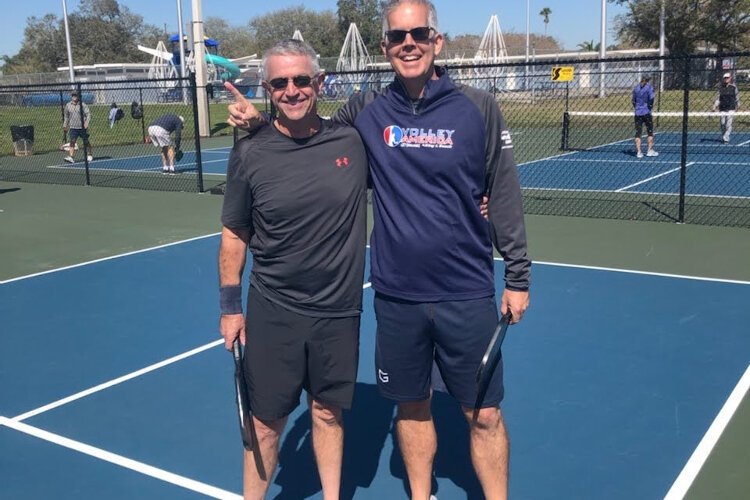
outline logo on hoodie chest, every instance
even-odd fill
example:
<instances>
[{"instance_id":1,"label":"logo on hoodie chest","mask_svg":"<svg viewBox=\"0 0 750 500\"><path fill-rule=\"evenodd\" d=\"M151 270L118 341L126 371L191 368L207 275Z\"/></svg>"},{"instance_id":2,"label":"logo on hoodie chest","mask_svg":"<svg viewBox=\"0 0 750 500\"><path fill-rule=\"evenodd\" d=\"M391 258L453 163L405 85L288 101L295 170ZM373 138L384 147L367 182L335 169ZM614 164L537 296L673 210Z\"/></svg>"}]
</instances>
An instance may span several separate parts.
<instances>
[{"instance_id":1,"label":"logo on hoodie chest","mask_svg":"<svg viewBox=\"0 0 750 500\"><path fill-rule=\"evenodd\" d=\"M386 145L390 147L432 148L438 148L453 149L453 137L455 130L424 128L409 128L392 125L385 128L383 134L383 138Z\"/></svg>"}]
</instances>

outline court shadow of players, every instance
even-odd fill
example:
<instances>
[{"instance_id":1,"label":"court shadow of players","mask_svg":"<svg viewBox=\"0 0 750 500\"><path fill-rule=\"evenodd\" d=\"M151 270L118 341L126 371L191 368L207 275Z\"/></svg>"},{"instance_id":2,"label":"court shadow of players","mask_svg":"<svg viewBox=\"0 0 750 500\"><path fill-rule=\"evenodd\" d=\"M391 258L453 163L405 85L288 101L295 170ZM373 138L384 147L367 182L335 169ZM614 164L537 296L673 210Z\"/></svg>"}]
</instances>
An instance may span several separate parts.
<instances>
[{"instance_id":1,"label":"court shadow of players","mask_svg":"<svg viewBox=\"0 0 750 500\"><path fill-rule=\"evenodd\" d=\"M211 133L210 131L211 136L215 135L215 134L228 128L229 124L224 122L222 123L216 123L211 129Z\"/></svg>"},{"instance_id":2,"label":"court shadow of players","mask_svg":"<svg viewBox=\"0 0 750 500\"><path fill-rule=\"evenodd\" d=\"M467 499L479 499L484 498L482 490L472 466L469 450L469 434L467 422L457 402L450 396L444 392L434 391L432 405L432 413L437 435L438 449L433 466L434 474L432 485L432 493L440 499L440 493L436 478L446 478L464 491ZM390 462L391 473L402 480L405 494L409 498L410 492L408 480L396 438L394 429L393 443L394 447Z\"/></svg>"},{"instance_id":3,"label":"court shadow of players","mask_svg":"<svg viewBox=\"0 0 750 500\"><path fill-rule=\"evenodd\" d=\"M378 395L377 386L357 383L352 410L344 412L345 438L341 491L340 498L345 499L353 498L357 488L367 488L376 476L380 456L386 440L390 433L394 404ZM308 409L292 423L279 454L279 471L274 482L281 487L281 492L273 498L277 500L290 500L308 497L322 491L314 460L310 422L310 413Z\"/></svg>"},{"instance_id":4,"label":"court shadow of players","mask_svg":"<svg viewBox=\"0 0 750 500\"><path fill-rule=\"evenodd\" d=\"M20 191L22 189L20 188L11 188L7 189L0 189L0 194L4 194L12 192Z\"/></svg>"}]
</instances>

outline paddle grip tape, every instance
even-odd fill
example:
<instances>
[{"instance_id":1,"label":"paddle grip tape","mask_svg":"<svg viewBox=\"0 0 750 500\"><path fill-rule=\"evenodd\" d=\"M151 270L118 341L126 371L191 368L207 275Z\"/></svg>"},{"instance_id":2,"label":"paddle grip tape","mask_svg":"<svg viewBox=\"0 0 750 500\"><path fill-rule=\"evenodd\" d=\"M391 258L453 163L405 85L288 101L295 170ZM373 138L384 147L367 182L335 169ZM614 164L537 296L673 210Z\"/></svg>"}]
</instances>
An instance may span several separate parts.
<instances>
[{"instance_id":1,"label":"paddle grip tape","mask_svg":"<svg viewBox=\"0 0 750 500\"><path fill-rule=\"evenodd\" d=\"M242 297L242 287L238 284L233 286L224 286L220 287L220 309L222 315L243 314Z\"/></svg>"}]
</instances>

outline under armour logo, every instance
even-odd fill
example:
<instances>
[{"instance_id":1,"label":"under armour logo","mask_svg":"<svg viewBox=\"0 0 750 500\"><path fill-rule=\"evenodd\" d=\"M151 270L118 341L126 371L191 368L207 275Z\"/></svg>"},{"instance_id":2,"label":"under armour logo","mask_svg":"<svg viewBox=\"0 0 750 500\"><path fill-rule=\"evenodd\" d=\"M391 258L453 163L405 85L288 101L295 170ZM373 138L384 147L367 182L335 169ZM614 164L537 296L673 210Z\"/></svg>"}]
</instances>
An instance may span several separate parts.
<instances>
[{"instance_id":1,"label":"under armour logo","mask_svg":"<svg viewBox=\"0 0 750 500\"><path fill-rule=\"evenodd\" d=\"M378 369L378 377L382 383L388 383L389 381L389 377L388 373L385 372L380 369Z\"/></svg>"},{"instance_id":2,"label":"under armour logo","mask_svg":"<svg viewBox=\"0 0 750 500\"><path fill-rule=\"evenodd\" d=\"M344 168L348 167L349 163L349 157L345 156L336 159L336 166L339 168Z\"/></svg>"}]
</instances>

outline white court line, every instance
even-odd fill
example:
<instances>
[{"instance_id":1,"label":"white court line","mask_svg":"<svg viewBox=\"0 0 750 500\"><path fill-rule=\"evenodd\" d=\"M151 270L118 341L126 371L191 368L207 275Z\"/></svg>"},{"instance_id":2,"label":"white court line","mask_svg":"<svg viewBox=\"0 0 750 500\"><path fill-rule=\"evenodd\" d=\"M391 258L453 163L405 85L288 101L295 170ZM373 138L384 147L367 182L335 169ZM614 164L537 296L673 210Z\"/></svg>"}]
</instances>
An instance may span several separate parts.
<instances>
[{"instance_id":1,"label":"white court line","mask_svg":"<svg viewBox=\"0 0 750 500\"><path fill-rule=\"evenodd\" d=\"M625 186L614 191L615 192L622 192L626 190L640 185L680 170L683 167L679 166L678 167L647 178L632 184ZM686 168L694 164L694 162L686 163Z\"/></svg>"},{"instance_id":2,"label":"white court line","mask_svg":"<svg viewBox=\"0 0 750 500\"><path fill-rule=\"evenodd\" d=\"M124 253L80 263L49 270L9 279L4 281L0 281L0 285L6 284L12 282L44 275L88 265L115 259L134 255L142 253L161 249L172 246L204 239L220 235L222 233L214 233L205 235L178 241L161 245Z\"/></svg>"},{"instance_id":3,"label":"white court line","mask_svg":"<svg viewBox=\"0 0 750 500\"><path fill-rule=\"evenodd\" d=\"M96 447L55 434L30 425L8 419L0 416L0 424L15 430L29 435L119 466L210 497L220 499L241 499L242 497L235 493L173 473L128 458Z\"/></svg>"},{"instance_id":4,"label":"white court line","mask_svg":"<svg viewBox=\"0 0 750 500\"><path fill-rule=\"evenodd\" d=\"M749 144L750 144L750 140L746 141L745 141L738 144L732 146L740 147L738 146L743 146Z\"/></svg>"},{"instance_id":5,"label":"white court line","mask_svg":"<svg viewBox=\"0 0 750 500\"><path fill-rule=\"evenodd\" d=\"M541 191L583 193L612 193L615 191L600 189L581 189L546 187L524 186L522 189L537 191ZM733 199L743 200L749 198L749 196L729 195L699 194L686 192L686 197L693 198L706 198L735 200ZM639 191L628 194L649 195L671 197L679 196L679 193L671 192L659 192Z\"/></svg>"},{"instance_id":6,"label":"white court line","mask_svg":"<svg viewBox=\"0 0 750 500\"><path fill-rule=\"evenodd\" d=\"M686 494L735 413L741 402L750 389L750 364L716 417L664 498L668 500L682 500Z\"/></svg>"},{"instance_id":7,"label":"white court line","mask_svg":"<svg viewBox=\"0 0 750 500\"><path fill-rule=\"evenodd\" d=\"M699 281L723 283L746 285L750 285L750 281L745 281L695 276L683 275L645 271L625 269L586 265L541 261L533 261L533 265L542 265L558 267L583 269L603 271L630 274L653 276ZM502 257L494 257L494 261L503 261Z\"/></svg>"},{"instance_id":8,"label":"white court line","mask_svg":"<svg viewBox=\"0 0 750 500\"><path fill-rule=\"evenodd\" d=\"M223 344L224 340L220 339L194 349L130 373L74 394L12 418L11 420L15 422L19 422L69 403L114 386L182 360L202 352L219 345Z\"/></svg>"},{"instance_id":9,"label":"white court line","mask_svg":"<svg viewBox=\"0 0 750 500\"><path fill-rule=\"evenodd\" d=\"M143 172L156 171L161 173L162 165L138 169L109 168L103 167L97 167L92 164L97 162L90 162L89 170L92 170L100 172L120 172L124 173L133 172ZM50 169L75 170L85 170L85 165L81 164L81 166L59 165L55 165L44 167ZM200 162L203 164L228 161L225 159L218 159L214 160L208 160ZM193 162L193 163L178 164L179 167L197 166L197 163Z\"/></svg>"},{"instance_id":10,"label":"white court line","mask_svg":"<svg viewBox=\"0 0 750 500\"><path fill-rule=\"evenodd\" d=\"M12 421L19 422L38 415L101 391L143 375L177 362L217 346L223 344L224 339L219 339L212 342L141 369L92 387L45 405L12 418ZM363 289L371 288L371 282L363 283Z\"/></svg>"}]
</instances>

